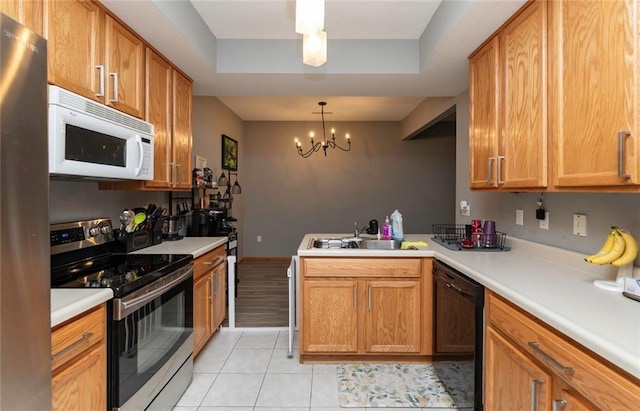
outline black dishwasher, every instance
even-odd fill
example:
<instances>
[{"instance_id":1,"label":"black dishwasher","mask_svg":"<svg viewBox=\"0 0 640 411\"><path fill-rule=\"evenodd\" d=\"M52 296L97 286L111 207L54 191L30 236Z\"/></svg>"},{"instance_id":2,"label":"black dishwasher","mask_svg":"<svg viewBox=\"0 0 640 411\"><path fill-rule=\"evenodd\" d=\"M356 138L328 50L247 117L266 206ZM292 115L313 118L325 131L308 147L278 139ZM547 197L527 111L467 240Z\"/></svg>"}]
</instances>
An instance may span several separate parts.
<instances>
[{"instance_id":1,"label":"black dishwasher","mask_svg":"<svg viewBox=\"0 0 640 411\"><path fill-rule=\"evenodd\" d=\"M473 388L473 401L475 410L482 410L483 339L483 323L484 289L482 285L440 261L435 260L433 264L434 298L434 327L433 334L435 365L437 370L437 361L454 361L466 364L469 372L462 376L456 376L458 384L461 377L467 379L468 385ZM440 377L447 386L447 376L444 372Z\"/></svg>"}]
</instances>

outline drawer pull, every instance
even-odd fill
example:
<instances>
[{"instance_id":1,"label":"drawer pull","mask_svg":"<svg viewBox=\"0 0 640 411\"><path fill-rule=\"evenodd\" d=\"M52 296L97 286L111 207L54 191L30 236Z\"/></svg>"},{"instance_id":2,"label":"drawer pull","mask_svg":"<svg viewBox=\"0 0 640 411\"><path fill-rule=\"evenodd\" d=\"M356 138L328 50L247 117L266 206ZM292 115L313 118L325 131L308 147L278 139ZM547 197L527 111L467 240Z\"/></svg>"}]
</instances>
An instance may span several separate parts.
<instances>
[{"instance_id":1,"label":"drawer pull","mask_svg":"<svg viewBox=\"0 0 640 411\"><path fill-rule=\"evenodd\" d=\"M568 367L564 366L551 356L545 352L541 349L539 343L535 342L529 342L528 345L538 354L553 365L556 368L562 372L568 375L574 375L575 371L572 367Z\"/></svg>"},{"instance_id":2,"label":"drawer pull","mask_svg":"<svg viewBox=\"0 0 640 411\"><path fill-rule=\"evenodd\" d=\"M88 332L83 334L81 338L57 353L52 355L51 357L52 361L56 360L75 348L84 343L94 336L94 333Z\"/></svg>"},{"instance_id":3,"label":"drawer pull","mask_svg":"<svg viewBox=\"0 0 640 411\"><path fill-rule=\"evenodd\" d=\"M552 406L552 411L559 411L565 408L567 404L567 401L562 399L557 399L559 400L554 400Z\"/></svg>"},{"instance_id":4,"label":"drawer pull","mask_svg":"<svg viewBox=\"0 0 640 411\"><path fill-rule=\"evenodd\" d=\"M544 382L540 380L532 380L531 383L531 411L537 411L537 391L538 385L540 385Z\"/></svg>"},{"instance_id":5,"label":"drawer pull","mask_svg":"<svg viewBox=\"0 0 640 411\"><path fill-rule=\"evenodd\" d=\"M214 259L214 260L206 262L203 262L204 265L217 265L219 261L221 261L220 262L224 260L224 257L218 256Z\"/></svg>"}]
</instances>

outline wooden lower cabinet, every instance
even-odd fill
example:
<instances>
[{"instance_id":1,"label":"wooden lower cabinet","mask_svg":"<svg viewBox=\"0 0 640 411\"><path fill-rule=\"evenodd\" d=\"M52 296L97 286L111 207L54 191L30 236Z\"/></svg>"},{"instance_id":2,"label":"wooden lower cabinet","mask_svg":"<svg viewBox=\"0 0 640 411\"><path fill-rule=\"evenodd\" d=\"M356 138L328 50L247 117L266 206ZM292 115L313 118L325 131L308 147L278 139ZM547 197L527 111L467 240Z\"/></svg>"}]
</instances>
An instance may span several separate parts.
<instances>
[{"instance_id":1,"label":"wooden lower cabinet","mask_svg":"<svg viewBox=\"0 0 640 411\"><path fill-rule=\"evenodd\" d=\"M54 328L52 332L52 410L105 410L107 406L106 345L106 310L104 304L87 313L79 316Z\"/></svg>"},{"instance_id":2,"label":"wooden lower cabinet","mask_svg":"<svg viewBox=\"0 0 640 411\"><path fill-rule=\"evenodd\" d=\"M552 389L551 384L551 376L532 361L516 347L489 327L486 331L485 372L488 377L485 381L485 408L489 410L544 410L549 409Z\"/></svg>"},{"instance_id":3,"label":"wooden lower cabinet","mask_svg":"<svg viewBox=\"0 0 640 411\"><path fill-rule=\"evenodd\" d=\"M418 355L427 353L423 347L431 349L431 344L424 344L424 338L431 338L431 333L425 333L424 324L425 315L431 313L430 298L426 305L422 295L431 291L429 276L429 287L423 287L423 274L427 265L430 274L431 264L425 265L422 259L341 258L301 258L301 342L300 347L303 361L311 358L314 354L331 355Z\"/></svg>"},{"instance_id":4,"label":"wooden lower cabinet","mask_svg":"<svg viewBox=\"0 0 640 411\"><path fill-rule=\"evenodd\" d=\"M225 291L226 269L226 246L221 246L195 259L194 278L193 328L194 350L194 357L198 354L224 320L226 313L226 298Z\"/></svg>"},{"instance_id":5,"label":"wooden lower cabinet","mask_svg":"<svg viewBox=\"0 0 640 411\"><path fill-rule=\"evenodd\" d=\"M492 292L487 290L485 302L485 410L520 410L524 409L555 410L636 410L640 401L640 380L621 370L571 339Z\"/></svg>"}]
</instances>

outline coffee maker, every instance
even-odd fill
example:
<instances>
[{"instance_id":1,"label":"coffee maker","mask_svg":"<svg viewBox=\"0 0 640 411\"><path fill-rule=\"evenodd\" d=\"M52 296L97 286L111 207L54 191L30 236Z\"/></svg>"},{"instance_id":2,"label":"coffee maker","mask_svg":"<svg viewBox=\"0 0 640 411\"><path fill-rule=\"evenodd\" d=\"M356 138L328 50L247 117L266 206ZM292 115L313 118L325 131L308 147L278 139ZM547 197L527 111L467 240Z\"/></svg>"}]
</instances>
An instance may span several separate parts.
<instances>
[{"instance_id":1,"label":"coffee maker","mask_svg":"<svg viewBox=\"0 0 640 411\"><path fill-rule=\"evenodd\" d=\"M208 237L225 236L229 233L224 232L224 221L227 217L227 209L213 209L198 209L190 211L186 214L187 228L187 236L194 237Z\"/></svg>"}]
</instances>

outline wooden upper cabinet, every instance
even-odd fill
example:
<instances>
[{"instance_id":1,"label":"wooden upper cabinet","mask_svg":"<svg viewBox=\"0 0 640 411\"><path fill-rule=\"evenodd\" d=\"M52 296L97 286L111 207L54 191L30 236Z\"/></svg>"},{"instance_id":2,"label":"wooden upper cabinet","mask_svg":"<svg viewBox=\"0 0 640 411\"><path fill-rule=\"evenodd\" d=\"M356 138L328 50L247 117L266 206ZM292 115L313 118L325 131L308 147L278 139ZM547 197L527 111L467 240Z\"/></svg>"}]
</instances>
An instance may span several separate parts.
<instances>
[{"instance_id":1,"label":"wooden upper cabinet","mask_svg":"<svg viewBox=\"0 0 640 411\"><path fill-rule=\"evenodd\" d=\"M535 1L529 3L492 38L470 57L469 91L470 97L470 119L469 140L470 162L470 188L541 188L547 186L547 127L546 106L547 102L546 57L546 38L547 6L545 1Z\"/></svg>"},{"instance_id":2,"label":"wooden upper cabinet","mask_svg":"<svg viewBox=\"0 0 640 411\"><path fill-rule=\"evenodd\" d=\"M45 23L45 36L48 41L48 78L49 82L91 99L104 103L104 82L100 79L104 74L102 38L104 17L103 11L93 2L76 0L71 1L55 0L49 0L44 3Z\"/></svg>"},{"instance_id":3,"label":"wooden upper cabinet","mask_svg":"<svg viewBox=\"0 0 640 411\"><path fill-rule=\"evenodd\" d=\"M143 118L144 96L144 44L141 39L107 14L105 22L105 74L106 78L105 95L106 103L119 110L139 118Z\"/></svg>"},{"instance_id":4,"label":"wooden upper cabinet","mask_svg":"<svg viewBox=\"0 0 640 411\"><path fill-rule=\"evenodd\" d=\"M498 121L499 105L499 40L497 36L487 43L470 58L469 81L469 97L470 101L469 122L470 184L471 188L486 188L497 187L496 170L496 162L498 154L498 139L499 125Z\"/></svg>"},{"instance_id":5,"label":"wooden upper cabinet","mask_svg":"<svg viewBox=\"0 0 640 411\"><path fill-rule=\"evenodd\" d=\"M500 154L497 160L498 185L505 188L530 188L547 186L547 92L546 43L547 1L534 1L500 31L500 56L502 84L500 144Z\"/></svg>"},{"instance_id":6,"label":"wooden upper cabinet","mask_svg":"<svg viewBox=\"0 0 640 411\"><path fill-rule=\"evenodd\" d=\"M638 137L638 65L639 59L637 1L558 1L550 2L550 30L549 34L550 54L550 124L554 172L553 185L560 187L601 186L619 186L639 184L638 165L639 142Z\"/></svg>"},{"instance_id":7,"label":"wooden upper cabinet","mask_svg":"<svg viewBox=\"0 0 640 411\"><path fill-rule=\"evenodd\" d=\"M154 125L154 180L145 182L146 187L171 188L172 158L172 85L173 70L171 64L147 47L146 52L146 91L145 120Z\"/></svg>"},{"instance_id":8,"label":"wooden upper cabinet","mask_svg":"<svg viewBox=\"0 0 640 411\"><path fill-rule=\"evenodd\" d=\"M0 13L3 13L29 28L30 29L40 35L43 34L43 0L0 0Z\"/></svg>"},{"instance_id":9,"label":"wooden upper cabinet","mask_svg":"<svg viewBox=\"0 0 640 411\"><path fill-rule=\"evenodd\" d=\"M192 103L192 82L187 78L174 70L173 75L173 137L172 144L174 171L173 187L180 189L191 189L192 181Z\"/></svg>"},{"instance_id":10,"label":"wooden upper cabinet","mask_svg":"<svg viewBox=\"0 0 640 411\"><path fill-rule=\"evenodd\" d=\"M95 2L82 0L50 0L45 2L45 36L48 41L48 76L49 82L91 99L111 106L135 117L142 118L144 113L144 44L142 40L102 10Z\"/></svg>"}]
</instances>

